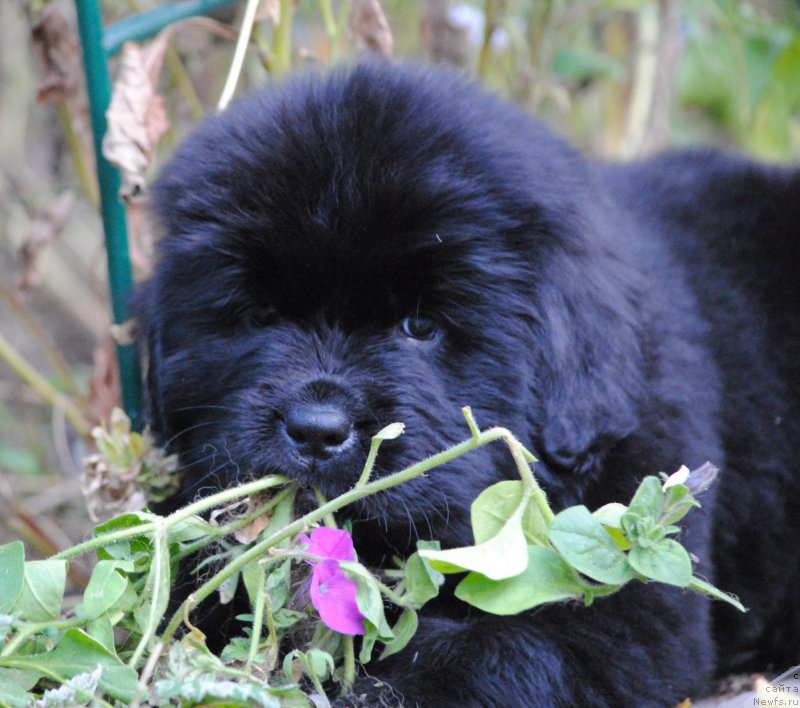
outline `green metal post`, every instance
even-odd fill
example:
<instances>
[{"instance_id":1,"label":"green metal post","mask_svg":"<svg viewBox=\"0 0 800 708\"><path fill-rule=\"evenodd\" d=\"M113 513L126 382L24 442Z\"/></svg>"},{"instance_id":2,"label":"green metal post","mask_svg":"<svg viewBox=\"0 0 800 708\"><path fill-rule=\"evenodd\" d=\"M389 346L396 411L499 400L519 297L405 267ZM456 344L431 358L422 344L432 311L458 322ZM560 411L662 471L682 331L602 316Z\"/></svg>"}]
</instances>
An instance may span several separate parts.
<instances>
[{"instance_id":1,"label":"green metal post","mask_svg":"<svg viewBox=\"0 0 800 708\"><path fill-rule=\"evenodd\" d=\"M117 52L127 40L140 41L154 35L170 24L192 16L205 14L225 5L231 4L236 0L178 0L125 18L106 27L104 33L103 45L107 55L111 56Z\"/></svg>"},{"instance_id":2,"label":"green metal post","mask_svg":"<svg viewBox=\"0 0 800 708\"><path fill-rule=\"evenodd\" d=\"M105 235L113 317L115 323L121 324L128 320L128 303L133 285L128 249L124 206L119 200L120 177L118 172L102 155L102 141L107 128L106 113L111 98L111 88L103 42L103 26L99 0L75 0L89 99L98 178L101 200L101 212ZM136 347L116 345L124 409L131 420L135 430L141 426L141 376Z\"/></svg>"}]
</instances>

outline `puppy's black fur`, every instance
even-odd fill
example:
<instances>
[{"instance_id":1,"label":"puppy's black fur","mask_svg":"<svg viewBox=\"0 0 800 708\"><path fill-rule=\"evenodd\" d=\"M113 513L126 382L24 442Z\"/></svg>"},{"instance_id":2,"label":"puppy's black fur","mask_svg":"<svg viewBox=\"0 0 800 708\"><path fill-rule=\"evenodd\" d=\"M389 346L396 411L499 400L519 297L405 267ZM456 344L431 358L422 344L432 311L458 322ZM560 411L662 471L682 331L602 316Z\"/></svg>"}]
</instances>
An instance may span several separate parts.
<instances>
[{"instance_id":1,"label":"puppy's black fur","mask_svg":"<svg viewBox=\"0 0 800 708\"><path fill-rule=\"evenodd\" d=\"M151 423L160 441L181 456L184 485L174 504L247 478L279 471L336 495L356 482L372 434L393 420L406 423L406 435L382 447L377 474L395 471L468 435L459 407L470 403L480 424L509 426L541 460L536 471L555 506L626 501L642 476L711 460L723 468L722 481L703 497L704 510L692 513L681 538L699 558L699 572L740 597L750 610L747 616L675 588L635 583L590 607L560 605L513 617L486 616L447 595L422 613L418 634L407 650L369 669L404 695L408 705L669 705L706 690L714 671L789 666L800 659L798 476L800 353L800 175L792 170L766 167L711 151L673 154L633 165L609 166L589 162L528 116L447 72L363 64L325 78L305 76L256 94L206 122L177 152L154 191L155 210L164 229L160 262L140 301L148 347ZM506 450L498 446L480 450L428 476L371 498L352 510L357 549L369 563L412 550L418 537L440 539L446 548L470 543L469 504L490 483L517 476Z\"/></svg>"}]
</instances>

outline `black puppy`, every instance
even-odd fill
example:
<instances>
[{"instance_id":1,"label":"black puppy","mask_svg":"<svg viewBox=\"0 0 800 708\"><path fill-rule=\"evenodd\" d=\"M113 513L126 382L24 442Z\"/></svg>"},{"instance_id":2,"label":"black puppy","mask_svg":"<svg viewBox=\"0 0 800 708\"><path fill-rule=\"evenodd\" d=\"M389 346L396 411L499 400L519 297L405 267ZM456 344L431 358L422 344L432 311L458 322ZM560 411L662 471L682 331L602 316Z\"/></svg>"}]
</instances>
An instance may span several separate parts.
<instances>
[{"instance_id":1,"label":"black puppy","mask_svg":"<svg viewBox=\"0 0 800 708\"><path fill-rule=\"evenodd\" d=\"M207 122L179 149L154 191L155 210L164 230L159 264L141 299L148 347L151 426L183 461L183 486L175 505L243 479L279 471L336 496L356 482L372 434L391 421L405 422L407 434L382 448L376 474L387 474L466 437L460 406L470 404L480 425L501 424L513 430L542 461L535 469L555 506L627 501L642 476L711 460L722 468L722 482L704 496L704 510L690 514L682 539L699 558L699 572L742 598L747 616L675 588L635 583L589 608L564 604L509 618L485 615L449 597L423 612L418 633L406 651L369 667L413 706L669 705L707 690L714 670L786 668L800 660L798 477L800 354L800 174L710 152L676 154L618 168L589 162L528 116L449 73L364 64L324 78L308 75L262 91ZM486 486L517 475L503 445L479 451L423 478L366 500L351 511L357 548L368 563L413 550L417 537L441 539L444 548L471 543L469 504Z\"/></svg>"}]
</instances>

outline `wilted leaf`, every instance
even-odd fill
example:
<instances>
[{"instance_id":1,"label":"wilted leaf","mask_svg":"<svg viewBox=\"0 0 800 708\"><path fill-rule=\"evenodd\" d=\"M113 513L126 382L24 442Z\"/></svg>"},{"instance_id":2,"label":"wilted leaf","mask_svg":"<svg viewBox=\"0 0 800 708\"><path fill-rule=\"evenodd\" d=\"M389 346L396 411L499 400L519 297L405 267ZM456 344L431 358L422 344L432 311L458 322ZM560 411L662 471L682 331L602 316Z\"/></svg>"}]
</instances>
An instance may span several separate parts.
<instances>
[{"instance_id":1,"label":"wilted leaf","mask_svg":"<svg viewBox=\"0 0 800 708\"><path fill-rule=\"evenodd\" d=\"M89 386L89 407L94 419L100 421L108 420L115 408L121 405L121 391L117 366L115 344L111 336L107 336L103 341L93 352L93 368Z\"/></svg>"},{"instance_id":2,"label":"wilted leaf","mask_svg":"<svg viewBox=\"0 0 800 708\"><path fill-rule=\"evenodd\" d=\"M354 37L356 46L359 51L371 50L389 58L393 55L393 39L389 25L379 0L352 0L348 22L349 27Z\"/></svg>"},{"instance_id":3,"label":"wilted leaf","mask_svg":"<svg viewBox=\"0 0 800 708\"><path fill-rule=\"evenodd\" d=\"M37 267L37 261L40 254L60 236L71 215L77 200L73 192L68 191L61 194L52 200L42 209L32 215L27 231L20 249L20 257L21 265L17 280L20 288L25 289L38 285L40 277Z\"/></svg>"},{"instance_id":4,"label":"wilted leaf","mask_svg":"<svg viewBox=\"0 0 800 708\"><path fill-rule=\"evenodd\" d=\"M42 104L50 104L74 98L79 93L80 79L82 75L78 41L71 29L68 21L58 8L52 5L43 5L38 20L32 29L33 45L42 70L42 76L37 93L37 100Z\"/></svg>"},{"instance_id":5,"label":"wilted leaf","mask_svg":"<svg viewBox=\"0 0 800 708\"><path fill-rule=\"evenodd\" d=\"M275 26L280 25L281 13L280 0L261 0L255 18L255 22L270 22Z\"/></svg>"},{"instance_id":6,"label":"wilted leaf","mask_svg":"<svg viewBox=\"0 0 800 708\"><path fill-rule=\"evenodd\" d=\"M122 48L118 74L114 82L111 101L107 112L108 128L103 140L103 153L110 162L119 168L122 174L121 199L128 203L134 201L144 193L146 184L145 173L152 160L158 138L167 130L168 125L163 98L157 92L157 84L170 35L168 29L163 31L145 48L133 42L127 42Z\"/></svg>"}]
</instances>

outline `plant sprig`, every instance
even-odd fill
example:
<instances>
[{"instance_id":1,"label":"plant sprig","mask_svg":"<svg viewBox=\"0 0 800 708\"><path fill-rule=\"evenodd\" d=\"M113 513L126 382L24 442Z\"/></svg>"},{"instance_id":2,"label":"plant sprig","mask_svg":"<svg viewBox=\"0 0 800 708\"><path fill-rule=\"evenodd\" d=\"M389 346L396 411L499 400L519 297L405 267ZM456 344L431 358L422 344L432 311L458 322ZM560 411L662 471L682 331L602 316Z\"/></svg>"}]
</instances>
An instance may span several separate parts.
<instances>
[{"instance_id":1,"label":"plant sprig","mask_svg":"<svg viewBox=\"0 0 800 708\"><path fill-rule=\"evenodd\" d=\"M669 478L645 477L629 504L613 503L592 512L580 505L554 514L532 471L533 455L504 427L480 430L468 407L463 410L470 438L401 471L371 480L380 445L403 434L402 424L390 424L374 437L364 469L354 487L331 501L318 494L318 508L294 518L295 482L273 475L206 497L164 517L145 511L126 513L96 527L92 538L45 561L26 561L20 541L0 548L0 705L21 706L45 694L43 680L65 686L76 706L91 700L135 702L147 688L150 702L163 706L177 698L182 705L215 698L232 705L281 705L309 699L300 678L306 676L311 693L321 694L330 679L349 687L356 675L354 638L327 629L309 606L296 600L306 582L302 568L325 559L307 553L298 535L322 522L334 527L334 515L360 499L413 480L475 449L500 440L508 446L520 479L500 481L483 491L471 505L474 545L442 550L435 539L418 542L418 551L377 575L354 559L337 562L337 575L352 585L363 626L358 659L362 664L371 661L376 643L382 644L381 659L405 648L418 626L417 611L438 594L446 573L465 573L454 595L486 612L508 616L547 603L576 600L589 604L633 581L666 583L706 594L744 609L736 600L693 574L691 557L676 539L683 516L699 504L693 496L709 485L715 475L709 465L690 473L683 468ZM253 609L243 637L234 637L220 658L207 651L202 634L188 622L190 611L217 591L224 600L233 596L237 583L243 583ZM215 544L216 570L165 620L174 567L180 558ZM81 602L67 618L63 606L68 558L94 551L99 559ZM266 519L253 543L232 542L259 519ZM249 497L251 504L237 517L230 504ZM388 602L400 611L392 626L383 608ZM224 523L214 524L203 518L219 507ZM179 642L175 637L181 624L189 630ZM279 648L286 652L279 672Z\"/></svg>"}]
</instances>

